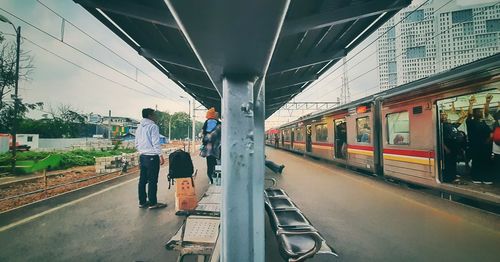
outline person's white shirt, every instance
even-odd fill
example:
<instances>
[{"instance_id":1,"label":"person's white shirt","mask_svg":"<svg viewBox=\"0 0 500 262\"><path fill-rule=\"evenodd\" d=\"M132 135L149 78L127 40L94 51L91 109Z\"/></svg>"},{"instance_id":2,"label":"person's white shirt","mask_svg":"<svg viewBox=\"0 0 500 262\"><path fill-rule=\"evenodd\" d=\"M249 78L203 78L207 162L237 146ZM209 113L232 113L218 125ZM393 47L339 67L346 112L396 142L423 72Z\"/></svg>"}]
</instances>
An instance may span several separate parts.
<instances>
[{"instance_id":1,"label":"person's white shirt","mask_svg":"<svg viewBox=\"0 0 500 262\"><path fill-rule=\"evenodd\" d=\"M160 140L159 127L155 123L155 122L149 119L143 118L139 124L135 134L135 145L138 152L142 155L157 155L161 156L162 152Z\"/></svg>"}]
</instances>

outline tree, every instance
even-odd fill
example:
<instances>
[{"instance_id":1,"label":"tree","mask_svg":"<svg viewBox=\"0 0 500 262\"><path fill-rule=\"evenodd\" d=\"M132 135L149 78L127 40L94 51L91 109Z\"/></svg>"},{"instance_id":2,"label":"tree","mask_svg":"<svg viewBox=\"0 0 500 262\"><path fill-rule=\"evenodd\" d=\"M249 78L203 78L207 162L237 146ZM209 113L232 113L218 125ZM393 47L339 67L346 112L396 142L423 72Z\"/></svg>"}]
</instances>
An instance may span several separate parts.
<instances>
[{"instance_id":1,"label":"tree","mask_svg":"<svg viewBox=\"0 0 500 262\"><path fill-rule=\"evenodd\" d=\"M184 112L176 112L173 114L166 112L157 112L158 117L157 122L158 127L159 125L160 134L168 136L169 128L169 123L171 120L171 129L172 133L171 135L171 139L183 139L189 136L191 139L191 129L192 123L188 114ZM200 131L203 124L202 122L197 121L195 125L196 132Z\"/></svg>"},{"instance_id":2,"label":"tree","mask_svg":"<svg viewBox=\"0 0 500 262\"><path fill-rule=\"evenodd\" d=\"M11 133L14 113L14 103L4 103L2 108L0 110L0 133ZM25 118L26 113L30 110L43 107L43 103L40 102L36 103L20 103L18 108L17 119L21 121Z\"/></svg>"},{"instance_id":3,"label":"tree","mask_svg":"<svg viewBox=\"0 0 500 262\"><path fill-rule=\"evenodd\" d=\"M4 35L0 34L0 110L4 108L5 101L9 94L13 93L15 85L16 75L15 67L16 65L16 47L15 43L10 42L6 41ZM19 80L29 81L34 68L33 63L33 58L28 51L21 50L20 56L19 71Z\"/></svg>"}]
</instances>

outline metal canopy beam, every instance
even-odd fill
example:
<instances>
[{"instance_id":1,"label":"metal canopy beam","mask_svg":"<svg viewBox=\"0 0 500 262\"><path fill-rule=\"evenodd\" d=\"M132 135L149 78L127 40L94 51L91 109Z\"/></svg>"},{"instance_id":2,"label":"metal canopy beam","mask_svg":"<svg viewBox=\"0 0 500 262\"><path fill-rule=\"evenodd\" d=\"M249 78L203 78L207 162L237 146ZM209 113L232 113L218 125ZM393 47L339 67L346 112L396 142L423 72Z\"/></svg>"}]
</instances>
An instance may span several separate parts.
<instances>
[{"instance_id":1,"label":"metal canopy beam","mask_svg":"<svg viewBox=\"0 0 500 262\"><path fill-rule=\"evenodd\" d=\"M163 62L179 66L190 69L204 72L203 68L198 61L194 61L188 58L179 56L175 54L158 51L153 50L145 48L140 48L138 51L139 54L144 57L154 59Z\"/></svg>"},{"instance_id":2,"label":"metal canopy beam","mask_svg":"<svg viewBox=\"0 0 500 262\"><path fill-rule=\"evenodd\" d=\"M277 89L266 92L266 95L270 97L270 98L267 99L267 101L279 99L284 97L288 97L301 90L302 89L302 85L298 85L300 86L293 86L286 88Z\"/></svg>"},{"instance_id":3,"label":"metal canopy beam","mask_svg":"<svg viewBox=\"0 0 500 262\"><path fill-rule=\"evenodd\" d=\"M289 79L289 78L277 80L267 80L266 85L266 89L269 90L277 90L281 89L300 84L303 84L318 79L318 75L307 75L307 76L296 78Z\"/></svg>"},{"instance_id":4,"label":"metal canopy beam","mask_svg":"<svg viewBox=\"0 0 500 262\"><path fill-rule=\"evenodd\" d=\"M103 11L120 15L164 26L172 28L178 29L178 25L169 12L166 6L164 10L150 8L137 4L132 3L128 1L114 0L75 0L73 1L85 7L92 8L97 8Z\"/></svg>"},{"instance_id":5,"label":"metal canopy beam","mask_svg":"<svg viewBox=\"0 0 500 262\"><path fill-rule=\"evenodd\" d=\"M346 55L346 51L344 49L338 50L330 51L326 53L320 53L301 59L294 60L288 63L281 63L273 61L271 65L268 73L270 75L292 70L293 70L318 64L331 61L332 60L337 60L342 58Z\"/></svg>"},{"instance_id":6,"label":"metal canopy beam","mask_svg":"<svg viewBox=\"0 0 500 262\"><path fill-rule=\"evenodd\" d=\"M390 11L399 10L407 6L411 3L411 0L401 0L396 2L387 0L373 0L367 3L360 3L343 8L325 10L320 13L302 18L289 21L283 26L282 35L283 36L291 35L311 30L348 22L376 15L379 15Z\"/></svg>"}]
</instances>

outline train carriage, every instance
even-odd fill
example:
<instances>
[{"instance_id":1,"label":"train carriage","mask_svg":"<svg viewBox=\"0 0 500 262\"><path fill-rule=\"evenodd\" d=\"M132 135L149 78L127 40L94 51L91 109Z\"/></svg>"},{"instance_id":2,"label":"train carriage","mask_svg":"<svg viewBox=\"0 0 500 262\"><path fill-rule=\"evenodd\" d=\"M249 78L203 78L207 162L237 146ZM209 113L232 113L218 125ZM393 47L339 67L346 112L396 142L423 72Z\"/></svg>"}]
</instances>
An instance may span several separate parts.
<instances>
[{"instance_id":1,"label":"train carriage","mask_svg":"<svg viewBox=\"0 0 500 262\"><path fill-rule=\"evenodd\" d=\"M500 114L500 54L499 54L423 79L419 80L331 109L309 115L282 127L290 137L290 144L282 144L288 149L365 170L371 173L433 188L449 193L500 205L500 171L498 156L482 169L483 175L497 181L492 186L485 180L481 185L472 183L474 176L471 172L474 156L470 153L475 133L470 130L471 112L482 111L476 115L493 130L495 121L492 116ZM444 122L453 124L464 137L454 163L459 180L451 181L444 180L445 154L443 128ZM490 148L493 144L491 138L485 142Z\"/></svg>"}]
</instances>

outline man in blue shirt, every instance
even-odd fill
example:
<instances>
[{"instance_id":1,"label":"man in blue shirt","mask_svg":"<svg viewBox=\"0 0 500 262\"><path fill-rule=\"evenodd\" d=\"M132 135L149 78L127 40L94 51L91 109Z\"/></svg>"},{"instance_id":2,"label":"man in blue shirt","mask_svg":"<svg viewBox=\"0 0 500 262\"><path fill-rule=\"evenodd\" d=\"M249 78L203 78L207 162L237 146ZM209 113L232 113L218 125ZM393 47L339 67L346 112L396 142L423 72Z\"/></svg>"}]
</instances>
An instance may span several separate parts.
<instances>
[{"instance_id":1,"label":"man in blue shirt","mask_svg":"<svg viewBox=\"0 0 500 262\"><path fill-rule=\"evenodd\" d=\"M138 188L139 202L139 207L153 209L166 207L166 204L160 203L157 202L157 187L160 165L164 165L164 159L161 148L160 139L159 128L156 124L156 114L154 110L150 108L146 108L142 110L142 119L136 131L135 145L140 155L140 176ZM148 184L148 191L146 195L146 184Z\"/></svg>"}]
</instances>

